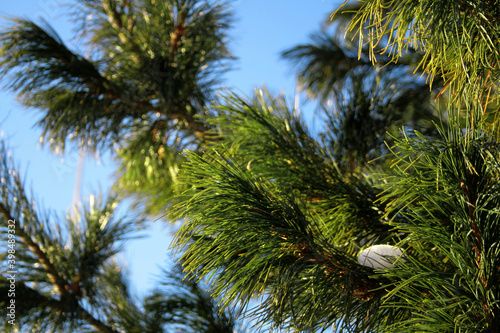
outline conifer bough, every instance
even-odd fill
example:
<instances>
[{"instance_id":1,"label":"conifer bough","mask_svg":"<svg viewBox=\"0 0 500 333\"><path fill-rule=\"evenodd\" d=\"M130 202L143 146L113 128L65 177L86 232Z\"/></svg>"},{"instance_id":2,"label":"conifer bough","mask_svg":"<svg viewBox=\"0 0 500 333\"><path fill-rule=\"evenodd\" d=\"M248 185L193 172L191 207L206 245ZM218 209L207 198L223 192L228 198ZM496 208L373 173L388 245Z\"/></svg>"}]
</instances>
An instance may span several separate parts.
<instances>
[{"instance_id":1,"label":"conifer bough","mask_svg":"<svg viewBox=\"0 0 500 333\"><path fill-rule=\"evenodd\" d=\"M412 0L371 0L363 2L347 29L358 33L360 53L365 43L369 46L372 61L376 63L378 52L390 56L396 62L411 48L424 54L418 66L429 76L430 83L438 76L444 80L445 89L449 89L455 100L469 104L480 102L485 106L492 100L496 100L500 97L498 87L500 80L500 0L453 0L447 1L425 0L418 1ZM347 0L344 5L351 1Z\"/></svg>"},{"instance_id":2,"label":"conifer bough","mask_svg":"<svg viewBox=\"0 0 500 333\"><path fill-rule=\"evenodd\" d=\"M176 185L176 174L182 161L179 152L187 148L195 150L204 142L204 134L208 127L198 116L209 115L209 104L215 99L214 92L220 82L221 74L230 68L231 55L227 47L227 33L232 22L231 12L225 3L208 0L101 0L77 0L73 14L83 46L90 50L90 56L85 56L72 49L45 20L39 23L23 18L9 18L10 27L0 32L0 73L7 83L7 88L16 93L23 105L41 113L37 126L42 129L41 142L49 145L56 152L63 151L69 142L91 151L111 150L118 157L117 186L119 192L133 197L138 206L152 214L162 212Z\"/></svg>"}]
</instances>

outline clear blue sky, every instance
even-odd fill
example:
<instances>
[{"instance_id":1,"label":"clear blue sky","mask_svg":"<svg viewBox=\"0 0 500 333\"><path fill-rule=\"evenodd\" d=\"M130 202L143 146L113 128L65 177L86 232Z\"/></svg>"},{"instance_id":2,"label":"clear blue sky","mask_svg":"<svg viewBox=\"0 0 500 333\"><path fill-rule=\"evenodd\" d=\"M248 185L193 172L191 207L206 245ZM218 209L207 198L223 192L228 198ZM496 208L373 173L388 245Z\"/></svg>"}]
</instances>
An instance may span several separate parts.
<instances>
[{"instance_id":1,"label":"clear blue sky","mask_svg":"<svg viewBox=\"0 0 500 333\"><path fill-rule=\"evenodd\" d=\"M285 92L292 99L295 88L294 70L288 63L280 59L280 52L297 44L307 42L310 34L318 30L321 23L340 1L330 0L234 0L235 25L230 32L231 40L230 48L238 60L233 71L226 74L225 85L250 95L255 87L265 85L274 92ZM27 110L17 103L13 94L4 89L0 91L0 129L25 177L26 184L33 189L36 200L46 208L62 215L71 208L77 171L78 153L70 150L63 156L57 156L39 145L40 128L33 127L40 114L38 110ZM121 259L129 266L133 285L141 295L154 284L154 275L158 273L157 266L164 263L169 256L167 250L170 240L168 236L169 228L156 221L147 239L130 242ZM19 0L17 1L2 1L0 15L5 16L17 15L35 20L43 16L71 46L72 28L64 4L72 4L72 0ZM98 160L89 156L85 158L82 188L82 195L86 196L95 192L100 188L105 191L111 184L111 177L115 168L109 156L103 155ZM0 21L0 25L4 27L4 21Z\"/></svg>"}]
</instances>

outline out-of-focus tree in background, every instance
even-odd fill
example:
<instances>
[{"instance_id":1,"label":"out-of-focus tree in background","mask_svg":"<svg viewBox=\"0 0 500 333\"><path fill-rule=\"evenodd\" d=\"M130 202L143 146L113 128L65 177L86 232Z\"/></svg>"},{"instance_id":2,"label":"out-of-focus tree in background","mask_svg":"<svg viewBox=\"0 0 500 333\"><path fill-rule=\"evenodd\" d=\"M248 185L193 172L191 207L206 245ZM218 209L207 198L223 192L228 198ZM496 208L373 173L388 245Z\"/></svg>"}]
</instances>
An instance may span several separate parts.
<instances>
[{"instance_id":1,"label":"out-of-focus tree in background","mask_svg":"<svg viewBox=\"0 0 500 333\"><path fill-rule=\"evenodd\" d=\"M47 22L36 23L25 19L12 18L10 28L2 32L0 39L2 50L0 70L9 81L7 87L16 93L25 106L44 114L38 124L42 131L41 140L57 152L63 150L70 141L81 147L93 151L112 150L121 166L117 172L117 190L122 195L134 197L136 204L149 213L158 213L167 206L166 200L172 196L183 149L197 150L204 141L203 134L207 128L205 123L196 117L209 114L209 105L215 99L214 92L221 74L230 68L232 57L227 48L228 34L232 18L228 4L211 1L185 0L174 1L80 0L74 6L74 17L81 40L86 43L90 56L86 57L70 49ZM148 205L139 205L144 200Z\"/></svg>"}]
</instances>

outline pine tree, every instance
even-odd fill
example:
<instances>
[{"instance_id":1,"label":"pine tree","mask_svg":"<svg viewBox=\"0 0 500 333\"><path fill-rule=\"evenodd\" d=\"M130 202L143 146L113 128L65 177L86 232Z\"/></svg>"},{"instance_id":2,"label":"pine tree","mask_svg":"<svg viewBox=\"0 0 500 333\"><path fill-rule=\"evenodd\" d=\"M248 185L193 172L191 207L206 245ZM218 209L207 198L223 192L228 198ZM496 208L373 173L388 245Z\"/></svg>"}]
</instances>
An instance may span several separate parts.
<instances>
[{"instance_id":1,"label":"pine tree","mask_svg":"<svg viewBox=\"0 0 500 333\"><path fill-rule=\"evenodd\" d=\"M0 34L0 72L8 81L7 87L17 94L23 105L43 113L38 125L42 131L41 140L49 145L55 152L63 151L69 142L93 152L111 151L118 161L117 188L121 194L132 196L139 207L151 214L162 213L175 189L177 171L182 161L181 151L186 148L196 150L204 140L203 134L208 127L196 117L209 113L208 106L214 99L214 92L222 74L228 69L232 58L227 48L227 33L232 21L231 12L225 3L201 0L134 1L124 0L78 0L72 9L79 39L90 52L90 56L84 56L64 43L47 21L38 23L22 18L10 18L11 26Z\"/></svg>"},{"instance_id":2,"label":"pine tree","mask_svg":"<svg viewBox=\"0 0 500 333\"><path fill-rule=\"evenodd\" d=\"M500 43L499 2L495 0L471 1L369 1L346 8L355 12L339 16L350 21L347 35L360 45L324 34L312 41L317 45L298 46L284 54L299 64L299 80L313 97L319 97L327 126L321 135L313 136L284 96L274 96L263 90L247 99L228 92L216 111L194 107L206 104L181 94L193 83L189 65L177 72L177 62L165 80L141 80L147 68L162 68L183 41L182 3L195 11L203 6L194 1L161 2L167 7L155 6L155 1L139 1L147 9L143 12L134 7L135 1L79 1L88 20L83 27L90 44L103 40L121 49L99 49L93 62L67 49L53 32L21 19L16 28L2 34L2 68L13 75L12 88L22 93L28 106L41 107L48 116L63 109L74 117L63 118L86 126L66 127L47 118L46 138L54 137L54 147L61 147L70 137L95 149L121 140L125 172L123 181L131 187L145 173L152 177L131 190L158 194L162 201L152 205L157 211L171 194L179 158L176 152L185 147L193 149L185 155L180 185L186 189L172 216L185 221L175 240L187 273L211 281L215 297L226 310L236 304L246 307L258 296L261 304L248 313L268 327L303 331L336 329L343 332L498 332L500 326L499 291L500 259L498 213L498 155L496 117L498 97ZM27 275L24 304L33 304L24 320L38 324L47 303L55 307L46 328L63 330L73 326L96 330L100 323L116 322L120 331L155 331L168 316L169 299L157 294L144 301L144 310L135 310L118 270L107 261L116 250L113 246L98 254L94 248L60 256L53 249L65 249L63 239L83 235L80 230L43 232L50 222L26 224L36 232L23 238ZM17 185L4 188L3 218L17 219L10 211L17 209L26 216L30 204L17 205L22 192ZM75 271L89 262L81 255L87 253L99 262L88 269L98 278L85 285ZM213 60L228 59L223 40L217 38ZM163 38L169 50L151 47L139 50L133 45L155 45L156 38ZM122 227L108 236L117 241L127 236ZM88 235L111 228L95 222ZM205 145L203 156L196 145L211 136L217 138ZM142 108L149 110L145 119L128 113ZM112 93L140 89L120 99ZM161 12L168 16L177 17L164 27ZM425 78L400 77L415 70ZM101 117L89 111L114 110ZM52 255L48 260L38 256L44 250ZM135 320L147 314L151 320L146 323ZM102 235L91 238L107 245ZM64 257L74 260L67 270ZM81 221L96 221L85 213ZM170 31L158 37L151 31ZM40 237L39 251L32 245ZM100 295L97 300L78 297ZM70 311L57 307L63 301ZM426 91L425 79L433 90ZM108 216L103 207L99 216Z\"/></svg>"},{"instance_id":3,"label":"pine tree","mask_svg":"<svg viewBox=\"0 0 500 333\"><path fill-rule=\"evenodd\" d=\"M186 221L175 238L187 271L211 277L215 295L222 298L225 308L238 301L246 306L253 297L260 297L260 304L250 313L273 328L303 331L335 329L340 332L498 332L500 328L500 240L499 195L500 154L496 117L499 88L500 24L499 1L368 1L359 5L348 28L357 32L362 67L379 57L390 72L392 63L416 53L418 66L434 88L440 84L439 93L427 97L438 98L441 121L434 123L436 133L429 135L410 126L392 137L393 144L377 153L384 154L384 163L362 163L368 150L344 158L355 145L349 146L339 130L356 132L357 123L338 127L339 122L331 121L319 137L312 136L304 123L285 98L260 91L251 99L228 93L211 123L222 139L204 154L186 153L188 160L181 173L182 182L190 187L176 210L177 217ZM385 107L401 85L361 87L388 92L379 98L360 99L353 83L332 93L335 104L359 106L357 102L367 103L370 111ZM314 61L306 62L308 67L298 75L312 92L331 94L317 83L328 85L331 77L322 78ZM302 60L317 50L303 47L286 54ZM339 68L332 68L335 77L346 75L345 64L350 58L344 54ZM425 111L427 101L416 103L417 112ZM334 110L325 110L327 119L337 118ZM405 102L393 110L402 112ZM363 58L365 44L368 57Z\"/></svg>"},{"instance_id":4,"label":"pine tree","mask_svg":"<svg viewBox=\"0 0 500 333\"><path fill-rule=\"evenodd\" d=\"M0 169L1 183L0 194L1 238L3 246L1 251L0 304L3 332L24 332L28 330L39 332L149 332L153 333L178 331L187 332L245 332L245 328L232 311L222 311L201 284L192 279L185 281L180 269L165 270L158 288L140 300L132 293L126 270L116 257L127 240L138 236L138 229L142 223L139 217L129 212L126 217L116 215L117 201L115 196L107 198L91 196L84 206L63 218L43 211L26 192L18 170L14 166L2 141L0 148Z\"/></svg>"},{"instance_id":5,"label":"pine tree","mask_svg":"<svg viewBox=\"0 0 500 333\"><path fill-rule=\"evenodd\" d=\"M112 149L121 164L118 181L113 196L98 201L94 198L78 212L61 219L51 214L42 216L25 194L19 174L12 166L3 147L1 152L2 198L0 204L5 240L13 243L12 248L2 252L4 273L8 270L7 264L12 262L15 270L15 293L9 296L11 285L8 274L2 276L0 302L3 314L8 315L11 300L15 300L15 327L4 320L3 329L60 332L70 331L127 332L233 332L246 330L230 311L221 311L202 283L184 280L184 275L177 270L165 272L161 287L143 299L138 299L131 293L125 270L114 258L123 243L137 235L137 227L142 218L132 213L122 220L116 217L115 209L124 194L133 196L137 205L147 212L160 213L175 189L177 169L183 158L178 152L187 147L196 151L203 142L207 125L196 117L206 114L221 73L227 70L231 57L226 47L228 29L232 20L227 4L192 0L168 1L131 1L125 0L81 1L74 7L74 15L82 39L91 51L91 56L84 56L64 43L47 22L36 23L22 18L11 18L12 26L1 34L0 69L9 83L8 88L16 92L24 106L38 109L42 116L38 126L42 128L41 142L47 142L56 153L63 152L69 142L96 153ZM14 220L15 229L6 222Z\"/></svg>"}]
</instances>

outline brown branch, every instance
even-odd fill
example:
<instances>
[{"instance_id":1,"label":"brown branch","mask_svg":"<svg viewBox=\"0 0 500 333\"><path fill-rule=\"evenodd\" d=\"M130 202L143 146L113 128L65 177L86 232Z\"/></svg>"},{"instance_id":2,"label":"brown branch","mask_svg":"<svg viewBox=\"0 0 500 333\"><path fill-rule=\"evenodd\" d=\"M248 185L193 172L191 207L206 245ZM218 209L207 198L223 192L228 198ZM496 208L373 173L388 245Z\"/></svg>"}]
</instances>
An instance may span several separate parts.
<instances>
[{"instance_id":1,"label":"brown branch","mask_svg":"<svg viewBox=\"0 0 500 333\"><path fill-rule=\"evenodd\" d=\"M128 36L124 34L123 30L126 30L130 35L133 25L133 20L130 14L128 16L128 22L127 27L124 28L122 19L120 14L114 5L113 0L103 0L102 5L108 17L108 20L111 25L117 32L118 37L121 42L126 45L130 46L131 50L140 55L140 49ZM139 58L136 54L133 57L134 62L139 63Z\"/></svg>"},{"instance_id":2,"label":"brown branch","mask_svg":"<svg viewBox=\"0 0 500 333\"><path fill-rule=\"evenodd\" d=\"M16 222L16 235L20 237L25 244L38 258L47 272L50 281L56 288L62 300L54 300L42 295L37 291L29 288L37 293L41 297L46 298L40 302L40 305L44 305L60 311L67 312L67 307L65 300L76 296L67 292L72 288L76 288L73 284L69 284L62 278L60 276L52 263L43 251ZM113 329L94 317L77 303L74 311L79 315L99 332L106 333L119 333ZM16 221L4 204L0 202L0 213L4 218L6 220Z\"/></svg>"},{"instance_id":3,"label":"brown branch","mask_svg":"<svg viewBox=\"0 0 500 333\"><path fill-rule=\"evenodd\" d=\"M175 54L178 48L180 40L184 36L186 32L185 21L185 13L182 11L178 12L179 16L177 19L177 22L174 27L174 31L170 33L170 62L173 62Z\"/></svg>"},{"instance_id":4,"label":"brown branch","mask_svg":"<svg viewBox=\"0 0 500 333\"><path fill-rule=\"evenodd\" d=\"M334 275L347 278L347 277L351 278L349 283L354 296L359 299L366 301L372 299L381 293L386 293L382 290L378 290L376 293L374 290L380 287L380 283L372 279L368 276L352 270L351 268L342 266L341 262L331 255L313 252L310 247L306 242L291 244L293 255L297 260L302 259L315 265L320 265L324 270L325 276ZM287 236L281 235L283 239L287 240ZM346 294L348 291L346 288Z\"/></svg>"},{"instance_id":5,"label":"brown branch","mask_svg":"<svg viewBox=\"0 0 500 333\"><path fill-rule=\"evenodd\" d=\"M475 215L476 208L477 196L476 191L468 188L470 187L463 182L461 182L460 185L466 196L466 201L469 211L469 219L471 224L473 236L476 242L471 245L475 251L476 255L476 264L479 270L481 269L482 249L482 242L481 237ZM491 326L492 320L491 315L487 300L482 297L481 302L488 322ZM488 283L484 275L480 273L480 282L485 291L489 290L488 289ZM475 176L469 172L467 174L467 180L468 184L473 184Z\"/></svg>"},{"instance_id":6,"label":"brown branch","mask_svg":"<svg viewBox=\"0 0 500 333\"><path fill-rule=\"evenodd\" d=\"M58 292L61 297L68 297L68 292L66 289L67 282L60 276L57 270L44 251L38 246L18 223L16 223L16 235L20 237L24 243L38 258L40 262L43 266L51 283L54 284ZM3 203L0 203L0 212L6 220L11 220L15 221L14 217L10 214L9 210L5 207Z\"/></svg>"}]
</instances>

